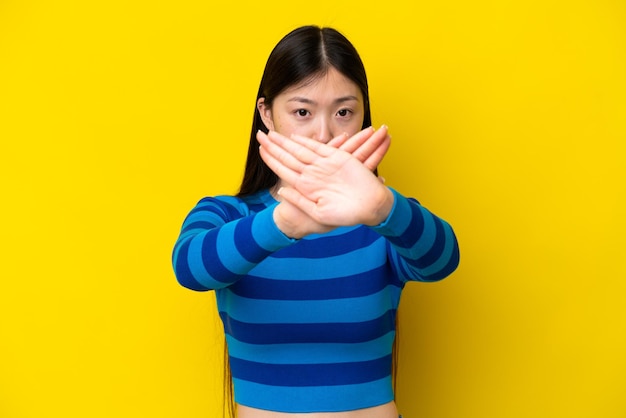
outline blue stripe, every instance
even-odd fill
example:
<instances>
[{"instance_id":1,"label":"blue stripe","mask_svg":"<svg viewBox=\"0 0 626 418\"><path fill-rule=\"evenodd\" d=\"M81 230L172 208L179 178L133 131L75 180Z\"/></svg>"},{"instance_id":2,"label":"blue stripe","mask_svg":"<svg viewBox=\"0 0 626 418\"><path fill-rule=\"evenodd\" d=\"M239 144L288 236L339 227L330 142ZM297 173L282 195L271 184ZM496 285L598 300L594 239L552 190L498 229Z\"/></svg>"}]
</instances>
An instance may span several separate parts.
<instances>
[{"instance_id":1,"label":"blue stripe","mask_svg":"<svg viewBox=\"0 0 626 418\"><path fill-rule=\"evenodd\" d=\"M416 270L410 268L404 259L400 258L399 254L394 253L392 258L393 262L397 267L398 275L404 282L412 280L416 280L420 281L425 280L417 274Z\"/></svg>"},{"instance_id":2,"label":"blue stripe","mask_svg":"<svg viewBox=\"0 0 626 418\"><path fill-rule=\"evenodd\" d=\"M183 224L184 228L190 223L201 221L212 223L214 226L224 224L223 215L214 211L204 210L194 211L187 216Z\"/></svg>"},{"instance_id":3,"label":"blue stripe","mask_svg":"<svg viewBox=\"0 0 626 418\"><path fill-rule=\"evenodd\" d=\"M196 229L200 231L211 229L215 227L215 225L209 222L203 221L196 221L184 225L182 229L183 232L188 232L191 230Z\"/></svg>"},{"instance_id":4,"label":"blue stripe","mask_svg":"<svg viewBox=\"0 0 626 418\"><path fill-rule=\"evenodd\" d=\"M413 257L419 258L430 249L431 243L434 238L435 226L432 217L423 215L421 207L411 205L411 211L412 215L410 224L404 232L400 235L395 237L390 236L386 238L395 245L399 253L404 254L409 254Z\"/></svg>"},{"instance_id":5,"label":"blue stripe","mask_svg":"<svg viewBox=\"0 0 626 418\"><path fill-rule=\"evenodd\" d=\"M241 359L265 363L282 364L307 364L326 363L331 359L335 362L365 361L385 356L392 351L392 346L395 336L395 332L389 332L380 338L360 343L332 343L280 344L273 344L263 345L243 343L226 334L226 338L229 352L233 356Z\"/></svg>"},{"instance_id":6,"label":"blue stripe","mask_svg":"<svg viewBox=\"0 0 626 418\"><path fill-rule=\"evenodd\" d=\"M398 300L401 291L404 287L406 282L409 278L408 271L405 264L400 259L399 255L390 242L386 241L386 247L388 254L389 262L392 273L393 271L392 278L389 283L397 286Z\"/></svg>"},{"instance_id":7,"label":"blue stripe","mask_svg":"<svg viewBox=\"0 0 626 418\"><path fill-rule=\"evenodd\" d=\"M201 246L201 254L200 256L203 263L204 267L212 279L224 283L232 282L241 277L236 275L222 264L216 252L217 249L215 244L216 238L215 236L219 230L211 230L204 234L200 234L193 239L198 239L202 241Z\"/></svg>"},{"instance_id":8,"label":"blue stripe","mask_svg":"<svg viewBox=\"0 0 626 418\"><path fill-rule=\"evenodd\" d=\"M329 412L336 412L373 407L387 403L394 399L390 376L376 381L360 384L329 387L325 386L313 387L309 386L295 387L271 386L249 382L234 378L235 392L235 401L240 404L252 406L262 409L292 413L303 413L312 411Z\"/></svg>"},{"instance_id":9,"label":"blue stripe","mask_svg":"<svg viewBox=\"0 0 626 418\"><path fill-rule=\"evenodd\" d=\"M326 299L306 300L296 300L252 299L236 295L229 289L224 289L220 295L220 307L227 309L231 318L243 322L249 322L257 324L264 323L284 323L286 318L291 323L335 323L339 317L344 322L356 322L367 321L380 315L380 313L396 307L392 305L394 292L386 286L379 291L366 296L343 299L336 298L332 290L326 294Z\"/></svg>"},{"instance_id":10,"label":"blue stripe","mask_svg":"<svg viewBox=\"0 0 626 418\"><path fill-rule=\"evenodd\" d=\"M189 270L195 279L200 282L199 278L205 278L209 276L209 275L202 260L202 247L203 239L197 239L195 237L189 241L188 247L187 262ZM205 287L211 287L210 285Z\"/></svg>"},{"instance_id":11,"label":"blue stripe","mask_svg":"<svg viewBox=\"0 0 626 418\"><path fill-rule=\"evenodd\" d=\"M194 211L188 215L183 223L182 227L182 231L186 232L191 229L198 228L211 229L224 224L224 221L220 214L217 214L212 211L203 210L201 211Z\"/></svg>"},{"instance_id":12,"label":"blue stripe","mask_svg":"<svg viewBox=\"0 0 626 418\"><path fill-rule=\"evenodd\" d=\"M198 211L206 211L214 213L226 223L232 220L234 220L247 215L246 208L238 198L230 196L218 196L216 197L208 197L201 200L192 211L191 213Z\"/></svg>"},{"instance_id":13,"label":"blue stripe","mask_svg":"<svg viewBox=\"0 0 626 418\"><path fill-rule=\"evenodd\" d=\"M411 218L410 224L400 237L403 241L405 246L410 248L414 246L415 244L424 234L426 226L425 224L426 220L422 211L423 209L419 206L410 204Z\"/></svg>"},{"instance_id":14,"label":"blue stripe","mask_svg":"<svg viewBox=\"0 0 626 418\"><path fill-rule=\"evenodd\" d=\"M446 237L441 220L437 219L433 219L435 227L434 235L434 239L430 247L429 251L422 255L417 263L423 267L429 266L436 262L440 257L444 247L446 241Z\"/></svg>"},{"instance_id":15,"label":"blue stripe","mask_svg":"<svg viewBox=\"0 0 626 418\"><path fill-rule=\"evenodd\" d=\"M303 257L297 258L276 258L277 254L291 247L284 248L273 254L250 271L250 275L262 278L286 280L310 280L348 276L362 274L384 265L387 261L384 237L380 237L370 245L344 255L319 259L312 259ZM300 241L292 246L299 246Z\"/></svg>"},{"instance_id":16,"label":"blue stripe","mask_svg":"<svg viewBox=\"0 0 626 418\"><path fill-rule=\"evenodd\" d=\"M391 368L391 354L378 359L361 362L314 364L271 364L247 361L233 357L229 358L232 374L239 379L267 385L296 387L323 386L332 386L365 383L379 380L389 375Z\"/></svg>"},{"instance_id":17,"label":"blue stripe","mask_svg":"<svg viewBox=\"0 0 626 418\"><path fill-rule=\"evenodd\" d=\"M224 325L225 332L242 342L253 344L283 344L306 343L357 343L364 342L379 338L387 333L395 330L395 310L390 309L378 318L367 321L352 323L313 323L309 324L289 323L255 324L238 321L230 317L224 310L219 313Z\"/></svg>"},{"instance_id":18,"label":"blue stripe","mask_svg":"<svg viewBox=\"0 0 626 418\"><path fill-rule=\"evenodd\" d=\"M284 249L273 256L277 258L282 258L301 257L302 254L306 254L307 258L325 258L343 255L360 249L370 245L380 238L379 234L375 233L370 229L361 225L360 227L350 227L338 228L330 233L307 237L301 240L295 245Z\"/></svg>"},{"instance_id":19,"label":"blue stripe","mask_svg":"<svg viewBox=\"0 0 626 418\"><path fill-rule=\"evenodd\" d=\"M257 213L263 210L268 207L266 205L262 203L257 203L259 204L248 204L248 208L249 207L251 213Z\"/></svg>"},{"instance_id":20,"label":"blue stripe","mask_svg":"<svg viewBox=\"0 0 626 418\"><path fill-rule=\"evenodd\" d=\"M188 263L188 243L184 243L178 246L174 259L174 264L176 273L176 277L179 283L183 286L190 289L200 291L209 290L196 281L190 269Z\"/></svg>"},{"instance_id":21,"label":"blue stripe","mask_svg":"<svg viewBox=\"0 0 626 418\"><path fill-rule=\"evenodd\" d=\"M236 248L243 258L252 263L257 263L269 256L272 252L264 249L257 244L252 234L252 223L254 219L253 215L239 220L234 231L234 240Z\"/></svg>"},{"instance_id":22,"label":"blue stripe","mask_svg":"<svg viewBox=\"0 0 626 418\"><path fill-rule=\"evenodd\" d=\"M430 279L428 280L435 281L443 279L449 275L456 270L459 264L460 259L458 246L455 246L452 253L451 257L448 263L442 270L438 271L428 278Z\"/></svg>"},{"instance_id":23,"label":"blue stripe","mask_svg":"<svg viewBox=\"0 0 626 418\"><path fill-rule=\"evenodd\" d=\"M439 219L429 213L427 214L430 216L423 216L423 230L421 235L414 245L410 248L409 257L416 259L423 257L431 248L434 245L438 228ZM422 208L417 208L420 212L427 210Z\"/></svg>"},{"instance_id":24,"label":"blue stripe","mask_svg":"<svg viewBox=\"0 0 626 418\"><path fill-rule=\"evenodd\" d=\"M451 228L447 224L443 224L444 232L446 236L445 246L438 260L430 266L424 269L424 275L429 276L429 280L439 280L451 274L456 268L459 262L459 250L457 241Z\"/></svg>"},{"instance_id":25,"label":"blue stripe","mask_svg":"<svg viewBox=\"0 0 626 418\"><path fill-rule=\"evenodd\" d=\"M390 213L387 219L379 225L372 227L372 228L388 237L397 236L407 229L408 226L412 217L411 212L411 204L410 200L405 198L397 193L394 189L390 188L394 195L394 202Z\"/></svg>"},{"instance_id":26,"label":"blue stripe","mask_svg":"<svg viewBox=\"0 0 626 418\"><path fill-rule=\"evenodd\" d=\"M206 216L210 214L214 217L223 221L227 216L226 212L219 203L217 200L211 199L200 203L195 207L191 211L187 217L198 216Z\"/></svg>"},{"instance_id":27,"label":"blue stripe","mask_svg":"<svg viewBox=\"0 0 626 418\"><path fill-rule=\"evenodd\" d=\"M242 205L242 200L236 196L224 195L219 195L213 198L207 198L215 202L217 202L230 214L234 213L239 214L241 210L245 210L245 205Z\"/></svg>"},{"instance_id":28,"label":"blue stripe","mask_svg":"<svg viewBox=\"0 0 626 418\"><path fill-rule=\"evenodd\" d=\"M243 257L240 252L234 250L236 239L236 228L243 219L240 220L223 225L217 232L217 236L214 244L215 246L215 256L219 258L220 264L229 272L237 274L247 274L257 263L252 262Z\"/></svg>"},{"instance_id":29,"label":"blue stripe","mask_svg":"<svg viewBox=\"0 0 626 418\"><path fill-rule=\"evenodd\" d=\"M312 300L352 298L370 295L378 292L386 287L392 276L391 271L388 265L383 265L375 269L343 277L324 279L319 278L310 280L279 280L262 278L250 275L234 284L230 288L233 293L239 296L254 299L281 300ZM316 269L320 275L319 268ZM254 273L259 269L255 268Z\"/></svg>"}]
</instances>

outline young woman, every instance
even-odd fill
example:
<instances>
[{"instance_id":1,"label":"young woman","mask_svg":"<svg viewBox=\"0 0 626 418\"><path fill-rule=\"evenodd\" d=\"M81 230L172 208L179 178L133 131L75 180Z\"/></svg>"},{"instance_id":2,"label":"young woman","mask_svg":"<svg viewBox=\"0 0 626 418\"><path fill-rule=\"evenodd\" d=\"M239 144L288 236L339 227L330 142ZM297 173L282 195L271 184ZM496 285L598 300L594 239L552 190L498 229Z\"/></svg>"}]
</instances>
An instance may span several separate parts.
<instances>
[{"instance_id":1,"label":"young woman","mask_svg":"<svg viewBox=\"0 0 626 418\"><path fill-rule=\"evenodd\" d=\"M173 265L179 284L196 291L215 290L219 313L224 326L238 418L398 418L392 383L392 351L396 330L396 314L402 289L410 281L437 281L451 274L459 263L459 249L452 228L417 202L386 186L375 171L390 145L387 127L372 128L366 75L361 59L351 43L335 29L306 26L292 31L279 42L270 55L259 87L245 173L238 195L203 198L186 218L173 252Z\"/></svg>"}]
</instances>

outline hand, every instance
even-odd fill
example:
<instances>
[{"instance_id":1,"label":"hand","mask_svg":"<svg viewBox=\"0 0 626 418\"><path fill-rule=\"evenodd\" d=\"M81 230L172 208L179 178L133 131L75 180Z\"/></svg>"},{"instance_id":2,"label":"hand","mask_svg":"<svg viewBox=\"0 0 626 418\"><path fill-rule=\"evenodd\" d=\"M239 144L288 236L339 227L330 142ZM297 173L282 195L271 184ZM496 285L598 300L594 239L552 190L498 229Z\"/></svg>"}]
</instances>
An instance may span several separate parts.
<instances>
[{"instance_id":1,"label":"hand","mask_svg":"<svg viewBox=\"0 0 626 418\"><path fill-rule=\"evenodd\" d=\"M261 156L267 165L275 172L285 185L279 192L284 201L276 208L275 219L279 227L283 226L292 233L282 229L287 235L297 238L315 232L324 232L339 226L346 226L359 224L374 225L378 224L386 218L393 204L393 194L371 173L384 156L390 146L390 138L387 132L387 127L383 127L377 131L368 128L351 137L343 136L335 138L326 144L301 136L294 136L289 139L273 131L266 135L260 132L257 137L261 145Z\"/></svg>"},{"instance_id":2,"label":"hand","mask_svg":"<svg viewBox=\"0 0 626 418\"><path fill-rule=\"evenodd\" d=\"M366 128L351 137L345 134L335 138L329 141L328 145L344 150L351 154L360 161L373 172L382 160L390 145L391 138L388 134L388 127L384 125L376 132L373 127Z\"/></svg>"}]
</instances>

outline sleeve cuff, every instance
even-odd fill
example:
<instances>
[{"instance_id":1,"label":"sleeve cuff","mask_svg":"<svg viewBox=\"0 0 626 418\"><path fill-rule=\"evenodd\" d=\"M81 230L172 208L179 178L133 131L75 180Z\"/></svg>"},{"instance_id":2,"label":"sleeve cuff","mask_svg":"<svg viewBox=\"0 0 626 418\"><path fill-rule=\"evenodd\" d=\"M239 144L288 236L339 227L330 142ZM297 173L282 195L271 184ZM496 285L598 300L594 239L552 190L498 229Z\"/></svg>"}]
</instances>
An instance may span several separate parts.
<instances>
[{"instance_id":1,"label":"sleeve cuff","mask_svg":"<svg viewBox=\"0 0 626 418\"><path fill-rule=\"evenodd\" d=\"M408 199L403 196L394 189L389 187L394 196L394 202L388 217L379 225L372 227L373 230L385 236L399 236L405 231L409 224L412 216L412 213Z\"/></svg>"},{"instance_id":2,"label":"sleeve cuff","mask_svg":"<svg viewBox=\"0 0 626 418\"><path fill-rule=\"evenodd\" d=\"M286 236L276 225L273 218L273 212L278 203L277 203L257 213L252 224L252 235L259 246L269 251L275 251L288 246L296 242L298 240Z\"/></svg>"}]
</instances>

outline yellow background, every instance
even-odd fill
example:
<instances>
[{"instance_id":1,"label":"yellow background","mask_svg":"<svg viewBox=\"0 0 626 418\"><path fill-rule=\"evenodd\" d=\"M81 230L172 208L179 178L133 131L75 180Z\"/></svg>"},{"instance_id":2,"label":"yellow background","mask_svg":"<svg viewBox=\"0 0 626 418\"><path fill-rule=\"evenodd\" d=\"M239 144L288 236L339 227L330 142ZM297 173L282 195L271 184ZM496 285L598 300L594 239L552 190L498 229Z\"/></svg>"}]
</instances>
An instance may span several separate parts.
<instances>
[{"instance_id":1,"label":"yellow background","mask_svg":"<svg viewBox=\"0 0 626 418\"><path fill-rule=\"evenodd\" d=\"M2 184L0 318L0 417L217 417L221 412L221 340L212 295L179 288L170 267L171 249L186 212L204 195L235 192L241 178L256 91L265 61L273 45L293 27L310 23L335 26L344 32L360 50L370 78L374 125L389 124L394 142L381 170L390 185L413 197L452 223L460 239L462 260L459 270L442 283L410 285L403 298L399 407L408 418L561 417L626 417L626 269L624 265L626 197L626 5L620 0L574 0L398 2L275 2L0 0L0 176Z\"/></svg>"}]
</instances>

